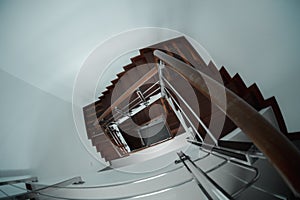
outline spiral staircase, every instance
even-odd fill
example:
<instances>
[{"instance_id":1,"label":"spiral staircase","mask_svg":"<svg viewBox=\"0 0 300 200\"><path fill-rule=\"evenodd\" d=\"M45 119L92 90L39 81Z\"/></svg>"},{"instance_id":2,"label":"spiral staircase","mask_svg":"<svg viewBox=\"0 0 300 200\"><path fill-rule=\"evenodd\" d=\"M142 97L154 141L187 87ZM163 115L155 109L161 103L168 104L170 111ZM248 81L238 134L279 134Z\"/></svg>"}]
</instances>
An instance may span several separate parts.
<instances>
[{"instance_id":1,"label":"spiral staircase","mask_svg":"<svg viewBox=\"0 0 300 200\"><path fill-rule=\"evenodd\" d=\"M0 180L0 199L123 199L255 199L297 199L299 192L298 182L299 178L299 153L292 142L296 143L300 140L299 133L288 133L279 107L274 96L265 100L256 84L247 87L238 73L231 77L225 67L218 69L213 62L206 63L185 37L179 37L141 49L139 55L131 59L131 63L127 64L96 101L83 108L87 137L103 159L109 163L110 168L95 173L94 180L114 180L106 183L91 182L88 178L77 177L48 184L41 182L35 177L17 177L7 180ZM128 174L124 179L114 170L115 164L127 161L137 154L166 145L158 157L144 159L143 162L129 163L137 171L144 169L151 165L159 168L150 172L138 174ZM221 88L225 97L227 110L222 107L222 101L218 101L219 92L214 93L211 89ZM170 150L170 144L180 140L184 145ZM125 164L119 170L127 169ZM286 155L292 156L292 162ZM165 163L169 164L161 167Z\"/></svg>"},{"instance_id":2,"label":"spiral staircase","mask_svg":"<svg viewBox=\"0 0 300 200\"><path fill-rule=\"evenodd\" d=\"M140 55L130 59L131 63L123 67L123 71L117 75L117 78L111 81L112 84L99 96L99 100L83 108L88 138L91 140L93 145L105 160L109 161L129 155L119 138L112 133L108 131L108 124L112 123L118 116L113 113L116 107L127 108L123 112L127 112L131 110L143 100L137 94L137 90L141 91L142 95L148 98L160 93L159 84L153 84L159 82L159 77L157 69L158 59L152 54L156 50L160 50L165 52L184 62L195 69L200 70L221 83L240 97L258 111L268 107L271 107L275 114L280 130L283 134L287 134L287 130L279 107L274 96L265 100L256 84L247 87L239 74L235 74L232 78L223 66L219 71L211 61L207 65L190 43L183 37L179 37L171 40L162 42L140 50ZM198 105L192 107L198 106L200 111L200 117L204 125L208 128L211 121L217 123L225 118L224 125L220 133L215 130L211 129L212 135L217 141L219 145L236 149L246 150L252 147L250 143L219 140L238 127L217 107L213 105L207 97L200 93L197 89L193 88L196 96ZM163 97L153 103L158 104L166 109L154 111L153 118L158 117L162 112L166 119L167 125L170 131L170 139L184 132L179 120L169 104ZM135 150L142 149L145 147L137 134L130 127L131 124L124 122L118 126L124 130L122 135L130 147ZM151 105L132 117L133 122L140 126L150 122L149 113ZM202 138L206 137L207 131L197 121L191 112L184 104L180 104L183 110L194 125ZM170 77L170 81L178 91L184 91L185 84L180 85L182 78L172 71L168 71L166 76ZM114 100L119 102L114 104ZM125 133L130 131L130 135Z\"/></svg>"}]
</instances>

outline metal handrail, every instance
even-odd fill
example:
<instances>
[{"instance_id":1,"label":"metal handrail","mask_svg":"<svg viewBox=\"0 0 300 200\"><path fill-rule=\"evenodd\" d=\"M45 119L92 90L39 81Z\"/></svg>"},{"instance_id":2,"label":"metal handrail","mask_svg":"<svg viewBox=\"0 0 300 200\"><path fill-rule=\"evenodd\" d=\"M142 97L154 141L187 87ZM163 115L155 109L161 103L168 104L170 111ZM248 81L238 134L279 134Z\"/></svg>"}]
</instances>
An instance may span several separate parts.
<instances>
[{"instance_id":1,"label":"metal handrail","mask_svg":"<svg viewBox=\"0 0 300 200\"><path fill-rule=\"evenodd\" d=\"M144 97L146 98L150 97L160 89L158 88L146 96ZM134 104L133 108L142 103L142 101L137 102L136 104ZM119 116L115 117L113 115L110 119L110 121L113 117L116 121L119 119L121 119L117 117Z\"/></svg>"},{"instance_id":2,"label":"metal handrail","mask_svg":"<svg viewBox=\"0 0 300 200\"><path fill-rule=\"evenodd\" d=\"M237 150L223 147L219 146L216 146L202 142L197 141L189 139L187 141L198 146L207 146L213 151L215 150L213 149L218 149L234 153L239 154L245 155L246 157L248 156L252 158L255 158L266 159L266 157L262 155L258 154L253 154L252 152Z\"/></svg>"},{"instance_id":3,"label":"metal handrail","mask_svg":"<svg viewBox=\"0 0 300 200\"><path fill-rule=\"evenodd\" d=\"M122 185L136 183L145 179L144 177L143 179L131 181L126 183L122 183L109 185L105 185L100 187L98 186L86 187L78 186L80 187L69 186L71 187L65 186L60 186L59 184L55 184L50 186L44 186L40 184L39 184L35 186L41 187L36 190L27 190L26 197L33 197L37 196L42 197L48 197L58 199L69 199L78 200L78 198L71 198L60 196L58 196L54 194L52 195L48 193L56 189L93 189L109 187ZM121 198L120 197L106 198L101 198L97 197L93 198L79 198L85 200L91 199L95 199L96 198L100 200L105 199L109 200L124 199L138 198L140 197L152 195L157 193L161 193L172 189L176 189L176 188L191 182L195 179L191 178L188 179L184 181L167 187L162 188L149 192L141 193L141 194L125 196ZM199 158L193 160L193 162L196 162L205 158L209 156L210 155L214 156L219 157L225 161L220 164L219 164L215 167L203 172L208 174L209 173L219 168L225 164L230 162L231 163L233 162L231 161L226 160L226 158L221 157L210 152L206 152L205 150L201 149L202 151L207 153L207 154ZM247 183L241 188L236 192L233 194L239 193L250 186L252 184L252 180L251 182ZM178 167L163 173L164 174L165 174L182 169L185 165L181 165ZM148 179L153 179L153 177L160 177L160 175L156 175L151 177L145 178ZM253 167L244 165L247 169L248 168L252 169ZM242 167L244 166L239 163L235 163L239 166L243 166ZM25 189L17 186L16 187L20 189ZM233 197L238 195L232 195ZM36 184L32 184L33 186Z\"/></svg>"},{"instance_id":4,"label":"metal handrail","mask_svg":"<svg viewBox=\"0 0 300 200\"><path fill-rule=\"evenodd\" d=\"M19 197L33 198L37 196L44 197L49 197L59 199L79 199L75 198L59 197L48 193L56 189L93 189L109 187L118 186L128 184L138 183L144 181L148 179L152 179L157 177L161 177L161 174L137 180L130 181L125 183L111 184L109 185L81 187L83 186L76 187L74 186L64 186L75 182L82 181L80 177L78 177L56 184L52 185L48 185L36 184L32 183L32 186L38 189L33 190L26 190L23 188L16 186L15 187L25 190L27 192L17 196L12 196L12 198ZM151 195L156 193L160 193L172 189L174 189L188 183L193 181L193 177L189 179L184 181L170 186L149 192L147 192L140 194L122 197L114 198L104 198L109 200L122 199L138 198L147 195L145 196ZM225 161L218 165L204 172L207 174L219 168L225 164L230 162L231 164L235 162L230 161L223 157L216 155L211 152L208 152L202 149L201 150L207 154L199 158L193 160L194 163L205 158L210 155L214 156L219 157ZM163 174L167 174L178 170L183 168L183 165L180 166L162 173ZM234 194L239 193L248 187L252 181L242 187ZM243 165L239 163L235 164L239 166L244 166L249 169L255 169L254 167L250 166ZM88 199L86 198L79 198L82 199ZM64 184L67 182L69 184ZM97 199L102 199L97 197Z\"/></svg>"},{"instance_id":5,"label":"metal handrail","mask_svg":"<svg viewBox=\"0 0 300 200\"><path fill-rule=\"evenodd\" d=\"M159 83L158 81L156 82L144 91L143 94L145 94L150 90L156 85ZM117 113L115 116L112 116L106 120L109 121L114 118L116 120L117 120L119 116L118 115ZM127 112L129 111L125 108L127 107L125 106L121 108L119 108L119 109L126 113ZM134 107L141 103L141 101L139 101L136 103L131 107ZM147 98L153 94L153 92L149 94L145 97ZM139 99L139 97L137 97L131 102L133 102ZM156 89L155 92L157 91Z\"/></svg>"},{"instance_id":6,"label":"metal handrail","mask_svg":"<svg viewBox=\"0 0 300 200\"><path fill-rule=\"evenodd\" d=\"M231 159L226 158L215 153L210 150L212 149L208 150L205 149L201 147L200 148L202 151L210 153L210 154L215 156L219 158L224 160L226 163L221 163L221 167L222 166L227 163L229 163L236 165L240 167L242 167L252 171L255 173L254 177L247 183L246 181L242 181L246 183L246 184L237 191L234 193L230 195L235 198L237 197L244 191L251 186L257 181L260 176L260 174L257 168ZM211 170L206 171L206 173L210 173L211 172L216 169ZM219 168L217 165L215 169Z\"/></svg>"},{"instance_id":7,"label":"metal handrail","mask_svg":"<svg viewBox=\"0 0 300 200\"><path fill-rule=\"evenodd\" d=\"M101 200L118 200L133 199L140 198L144 196L148 196L160 193L165 192L169 190L174 189L181 186L191 182L195 179L191 178L187 180L177 184L172 185L172 186L161 188L161 189L150 192L143 193L141 194L128 196L120 198L121 197L107 198L96 197L94 198L80 198L80 200L96 200L94 199ZM42 196L58 199L71 200L79 200L79 198L72 198L60 197L53 195L46 194L40 193L38 194Z\"/></svg>"},{"instance_id":8,"label":"metal handrail","mask_svg":"<svg viewBox=\"0 0 300 200\"><path fill-rule=\"evenodd\" d=\"M8 185L10 185L19 189L26 191L26 192L19 194L13 195L9 196L11 195L4 193L8 196L4 198L0 198L0 199L4 199L3 200L8 198L13 199L32 199L38 197L41 193L43 191L50 191L57 187L61 186L66 185L77 183L83 183L81 177L73 177L75 178L68 179L64 181L59 182L52 185L43 185L31 183L25 182L16 182L8 183ZM27 183L34 187L36 189L28 190L30 189L25 189L21 187L20 187L13 184L17 184L18 183ZM34 180L36 180L35 178Z\"/></svg>"},{"instance_id":9,"label":"metal handrail","mask_svg":"<svg viewBox=\"0 0 300 200\"><path fill-rule=\"evenodd\" d=\"M191 173L198 184L198 185L202 191L207 197L209 200L213 200L216 198L220 199L219 198L213 191L216 191L221 194L222 199L233 199L231 195L229 194L221 187L210 177L200 168L193 162L191 161L190 157L186 155L182 152L178 152L180 153L177 153L181 161L188 170ZM212 190L210 191L208 191L202 183L204 181L199 179L196 173L188 166L190 164L191 164L193 168L197 169L197 171L195 172L200 172L201 178L203 178L209 182L213 187L209 188ZM210 193L211 194L211 191L214 196L214 199Z\"/></svg>"},{"instance_id":10,"label":"metal handrail","mask_svg":"<svg viewBox=\"0 0 300 200\"><path fill-rule=\"evenodd\" d=\"M117 186L129 184L137 183L142 181L146 179L152 179L156 177L160 177L163 174L167 174L178 170L182 168L183 168L183 166L179 166L172 169L165 171L161 173L156 174L152 176L140 178L141 179L132 180L118 183L106 184L94 186L67 186L53 185L49 186L52 188L63 189L88 189L103 188ZM192 161L196 162L203 159L207 157L212 154L211 153L207 153L199 158L196 158ZM47 185L30 183L33 185L36 185L40 187L47 187Z\"/></svg>"},{"instance_id":11,"label":"metal handrail","mask_svg":"<svg viewBox=\"0 0 300 200\"><path fill-rule=\"evenodd\" d=\"M186 106L190 111L195 118L204 129L210 137L212 140L216 145L218 144L217 140L206 126L200 118L192 109L189 105L184 99L171 84L165 77L161 78L165 81L172 90L181 100ZM197 133L199 137L201 137L198 133L198 131L195 132Z\"/></svg>"},{"instance_id":12,"label":"metal handrail","mask_svg":"<svg viewBox=\"0 0 300 200\"><path fill-rule=\"evenodd\" d=\"M181 112L192 128L202 141L203 141L203 139L199 133L198 132L198 131L190 120L187 116L183 109L182 109L176 100L172 95L166 87L165 90L166 92L174 102Z\"/></svg>"},{"instance_id":13,"label":"metal handrail","mask_svg":"<svg viewBox=\"0 0 300 200\"><path fill-rule=\"evenodd\" d=\"M217 157L223 160L224 161L209 170L205 171L203 171L200 167L195 164L195 161L190 160L189 156L184 155L184 158L182 157L178 154L181 160L190 172L192 173L189 168L184 161L186 159L190 161L211 184L223 193L224 196L229 199L236 198L244 191L255 183L258 179L260 175L258 169L255 167L238 162L231 160L200 147L201 150L208 153L209 154ZM238 190L231 194L229 194L222 189L218 184L207 175L208 174L217 169L229 163L235 165L239 167L244 168L253 172L254 172L254 176L252 177L250 181L241 180L245 183L245 185L238 189ZM199 187L203 190L202 191L210 197L209 193L203 186L200 180L198 180ZM230 172L229 175L233 175ZM195 175L194 178L196 178Z\"/></svg>"},{"instance_id":14,"label":"metal handrail","mask_svg":"<svg viewBox=\"0 0 300 200\"><path fill-rule=\"evenodd\" d=\"M36 177L26 177L28 178L23 178L19 179L21 178L16 178L9 180L4 181L0 181L0 186L10 184L22 183L31 182L37 182L38 180L38 178ZM22 177L24 177L23 175Z\"/></svg>"},{"instance_id":15,"label":"metal handrail","mask_svg":"<svg viewBox=\"0 0 300 200\"><path fill-rule=\"evenodd\" d=\"M195 69L183 62L159 50L155 50L154 55L159 59L168 64L167 67L168 67L175 71L189 81L197 90L210 99L212 103L218 106L220 110L226 114L253 142L266 156L275 167L279 173L296 196L300 198L300 175L299 171L300 167L300 152L286 137L252 107L242 99L231 91L201 71ZM218 95L209 93L209 90L204 86L207 84L213 86L216 91L224 91L227 98L227 104L220 100ZM296 160L296 162L290 162L291 159Z\"/></svg>"},{"instance_id":16,"label":"metal handrail","mask_svg":"<svg viewBox=\"0 0 300 200\"><path fill-rule=\"evenodd\" d=\"M102 116L96 117L99 119L104 119L110 112L111 114L112 109L113 109L123 101L131 95L131 91L134 90L146 82L151 78L157 73L157 69L155 68L153 68L145 74L136 82L129 88L115 101L107 108L105 110L101 115Z\"/></svg>"}]
</instances>

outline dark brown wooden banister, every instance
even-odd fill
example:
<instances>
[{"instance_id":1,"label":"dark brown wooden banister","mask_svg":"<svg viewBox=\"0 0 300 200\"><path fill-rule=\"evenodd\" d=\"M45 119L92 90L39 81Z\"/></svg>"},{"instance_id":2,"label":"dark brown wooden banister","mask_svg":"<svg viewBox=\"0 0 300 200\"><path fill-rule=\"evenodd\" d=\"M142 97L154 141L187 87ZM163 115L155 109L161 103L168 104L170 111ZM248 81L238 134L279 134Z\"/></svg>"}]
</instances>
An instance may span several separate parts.
<instances>
[{"instance_id":1,"label":"dark brown wooden banister","mask_svg":"<svg viewBox=\"0 0 300 200\"><path fill-rule=\"evenodd\" d=\"M195 69L175 58L158 50L154 50L154 55L161 60L168 64L166 67L168 67L175 71L189 81L197 90L210 99L212 103L216 105L243 131L264 154L277 170L297 197L300 197L300 152L283 134L271 125L268 121L246 102L221 84L211 78L204 73ZM215 92L211 94L206 86L209 85L216 91L224 91L228 102L225 103L221 100L219 94Z\"/></svg>"}]
</instances>

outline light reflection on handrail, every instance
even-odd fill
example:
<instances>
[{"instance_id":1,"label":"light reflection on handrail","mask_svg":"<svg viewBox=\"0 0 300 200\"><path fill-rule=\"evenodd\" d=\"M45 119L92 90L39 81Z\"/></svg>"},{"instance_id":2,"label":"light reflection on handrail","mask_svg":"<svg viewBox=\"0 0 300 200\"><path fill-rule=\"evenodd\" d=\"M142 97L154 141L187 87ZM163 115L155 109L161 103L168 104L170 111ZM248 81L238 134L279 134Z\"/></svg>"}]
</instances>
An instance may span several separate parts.
<instances>
[{"instance_id":1,"label":"light reflection on handrail","mask_svg":"<svg viewBox=\"0 0 300 200\"><path fill-rule=\"evenodd\" d=\"M27 192L33 194L37 194L41 196L59 199L72 199L72 198L60 197L54 195L48 194L43 191L45 189L94 189L101 188L110 187L128 184L136 184L140 183L144 181L155 179L166 175L169 173L177 170L183 168L183 165L182 165L178 167L167 171L161 174L138 180L135 180L124 183L120 183L107 185L98 186L76 187L60 186L55 184L51 186L42 187L42 185L35 185L41 187L43 188L41 188L36 190L32 190L32 191L27 190ZM208 151L202 148L199 149L203 152L206 153L205 155L193 160L193 162L196 162L205 158L211 155L214 156L218 157L224 160L222 163L204 172L208 174L213 171L219 168L225 164L227 163L231 163L240 167L242 167L250 170L256 172L256 174L254 178L249 182L242 187L237 191L233 194L231 195L235 197L237 196L256 181L258 177L258 172L256 168L233 161L227 159L221 156L217 155L210 151ZM151 192L119 198L104 198L108 200L123 199L136 199L157 194L162 193L193 181L193 177L183 182L175 184L171 186L157 190ZM76 199L77 200L77 198L73 198L75 200ZM82 199L86 199L84 198L79 198ZM33 186L36 184L32 184Z\"/></svg>"},{"instance_id":2,"label":"light reflection on handrail","mask_svg":"<svg viewBox=\"0 0 300 200\"><path fill-rule=\"evenodd\" d=\"M39 193L39 195L52 198L59 199L76 200L96 200L94 199L101 200L119 200L124 199L122 200L129 199L137 199L142 198L148 196L150 196L168 191L176 188L186 184L195 181L193 180L195 179L191 178L187 180L177 184L157 190L151 192L147 192L142 194L128 196L124 197L108 198L101 198L97 197L93 198L72 198L60 197L52 195L47 194Z\"/></svg>"},{"instance_id":3,"label":"light reflection on handrail","mask_svg":"<svg viewBox=\"0 0 300 200\"><path fill-rule=\"evenodd\" d=\"M101 188L117 186L128 184L132 184L138 182L140 182L145 179L153 179L153 177L156 177L160 175L160 174L157 174L152 176L141 178L136 180L132 180L123 182L108 184L101 185L95 186L60 186L53 186L53 188L57 188L72 189L90 189ZM176 171L182 168L184 166L179 166L161 173L162 174L166 174L165 175L174 171ZM194 159L195 162L203 159L209 156L210 154L210 152L199 158ZM42 186L42 184L39 184L37 185Z\"/></svg>"}]
</instances>

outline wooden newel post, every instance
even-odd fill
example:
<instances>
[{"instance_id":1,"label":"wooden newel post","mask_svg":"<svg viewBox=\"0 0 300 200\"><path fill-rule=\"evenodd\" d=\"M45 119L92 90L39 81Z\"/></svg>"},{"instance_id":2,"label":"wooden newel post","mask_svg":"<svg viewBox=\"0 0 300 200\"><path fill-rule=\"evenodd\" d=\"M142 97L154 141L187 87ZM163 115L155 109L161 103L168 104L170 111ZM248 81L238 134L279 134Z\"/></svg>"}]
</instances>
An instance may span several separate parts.
<instances>
[{"instance_id":1,"label":"wooden newel post","mask_svg":"<svg viewBox=\"0 0 300 200\"><path fill-rule=\"evenodd\" d=\"M277 170L297 197L300 197L300 152L287 138L252 107L246 102L234 93L207 75L194 69L188 65L173 57L158 50L154 51L154 55L169 65L166 65L189 81L197 90L210 99L212 103L218 106L254 143L264 154ZM227 99L225 104L220 96L215 93L210 93L207 87L205 87L208 85L216 91L223 91L223 92Z\"/></svg>"}]
</instances>

